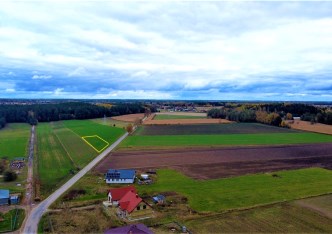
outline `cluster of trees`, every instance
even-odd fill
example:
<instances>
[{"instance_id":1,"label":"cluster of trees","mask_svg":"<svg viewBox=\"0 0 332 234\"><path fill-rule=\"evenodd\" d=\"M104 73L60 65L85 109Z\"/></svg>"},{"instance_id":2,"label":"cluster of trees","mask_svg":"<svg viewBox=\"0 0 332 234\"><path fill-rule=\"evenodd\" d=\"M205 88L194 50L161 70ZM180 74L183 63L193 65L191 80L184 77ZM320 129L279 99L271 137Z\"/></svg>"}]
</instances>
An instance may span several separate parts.
<instances>
[{"instance_id":1,"label":"cluster of trees","mask_svg":"<svg viewBox=\"0 0 332 234\"><path fill-rule=\"evenodd\" d=\"M330 111L327 112L320 112L316 114L308 113L304 113L306 114L301 115L301 120L313 122L311 123L320 123L332 125L332 112Z\"/></svg>"},{"instance_id":2,"label":"cluster of trees","mask_svg":"<svg viewBox=\"0 0 332 234\"><path fill-rule=\"evenodd\" d=\"M145 108L140 104L129 104L123 103L112 106L110 108L103 106L81 102L67 102L69 103L47 104L19 105L0 105L0 126L4 126L6 123L19 122L26 122L35 125L39 122L45 122L62 120L77 119L83 119L98 118L106 116L114 116L128 114L141 113L145 113Z\"/></svg>"},{"instance_id":3,"label":"cluster of trees","mask_svg":"<svg viewBox=\"0 0 332 234\"><path fill-rule=\"evenodd\" d=\"M279 103L269 103L267 104L245 104L241 105L237 104L233 105L234 106L229 105L216 109L212 109L208 112L208 116L212 118L224 118L228 119L232 121L243 122L258 122L271 125L278 126L287 127L287 125L282 119L289 120L293 119L293 116L301 116L302 120L321 123L328 124L332 124L332 113L329 109L325 108L319 108L315 106L303 104L293 103L295 104Z\"/></svg>"},{"instance_id":4,"label":"cluster of trees","mask_svg":"<svg viewBox=\"0 0 332 234\"><path fill-rule=\"evenodd\" d=\"M15 181L17 178L17 174L13 171L9 169L9 161L7 157L4 157L0 159L0 174L3 174L3 181L6 182Z\"/></svg>"},{"instance_id":5,"label":"cluster of trees","mask_svg":"<svg viewBox=\"0 0 332 234\"><path fill-rule=\"evenodd\" d=\"M273 112L269 113L266 111L257 111L249 109L240 109L236 108L238 109L212 109L208 112L208 116L212 118L224 118L232 121L241 122L258 122L262 123L276 126L280 126L282 121L282 120L281 116L277 113Z\"/></svg>"}]
</instances>

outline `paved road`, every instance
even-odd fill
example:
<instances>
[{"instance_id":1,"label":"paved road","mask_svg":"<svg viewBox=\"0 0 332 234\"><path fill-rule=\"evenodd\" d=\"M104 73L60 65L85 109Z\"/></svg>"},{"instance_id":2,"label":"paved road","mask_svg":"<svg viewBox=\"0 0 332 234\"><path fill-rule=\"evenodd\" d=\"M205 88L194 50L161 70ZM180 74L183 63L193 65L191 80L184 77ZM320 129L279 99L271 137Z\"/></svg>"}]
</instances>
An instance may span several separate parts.
<instances>
[{"instance_id":1,"label":"paved road","mask_svg":"<svg viewBox=\"0 0 332 234\"><path fill-rule=\"evenodd\" d=\"M90 170L100 161L106 156L118 145L128 136L128 133L126 133L121 137L114 143L99 155L85 167L81 170L73 177L57 190L46 199L43 201L31 211L25 223L25 226L23 230L23 233L28 234L33 234L37 233L38 229L38 224L42 216L46 211L51 204L55 201L65 192Z\"/></svg>"}]
</instances>

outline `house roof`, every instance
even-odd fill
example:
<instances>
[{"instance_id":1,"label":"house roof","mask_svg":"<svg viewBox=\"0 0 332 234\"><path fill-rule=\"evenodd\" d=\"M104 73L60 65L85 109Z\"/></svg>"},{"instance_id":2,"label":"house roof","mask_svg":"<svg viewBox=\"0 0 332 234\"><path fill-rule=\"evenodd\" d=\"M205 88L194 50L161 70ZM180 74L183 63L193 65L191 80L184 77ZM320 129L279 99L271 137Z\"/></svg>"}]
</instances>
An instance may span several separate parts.
<instances>
[{"instance_id":1,"label":"house roof","mask_svg":"<svg viewBox=\"0 0 332 234\"><path fill-rule=\"evenodd\" d=\"M9 190L5 190L1 189L0 192L0 199L7 198L9 198Z\"/></svg>"},{"instance_id":2,"label":"house roof","mask_svg":"<svg viewBox=\"0 0 332 234\"><path fill-rule=\"evenodd\" d=\"M153 232L147 227L143 224L136 224L134 225L129 225L127 226L110 229L106 231L105 230L105 234L153 234Z\"/></svg>"},{"instance_id":3,"label":"house roof","mask_svg":"<svg viewBox=\"0 0 332 234\"><path fill-rule=\"evenodd\" d=\"M106 174L106 178L120 179L133 179L133 178L135 175L135 170L125 169L118 169L120 170L113 169L109 169Z\"/></svg>"},{"instance_id":4,"label":"house roof","mask_svg":"<svg viewBox=\"0 0 332 234\"><path fill-rule=\"evenodd\" d=\"M136 193L132 191L128 191L119 201L119 205L122 210L126 210L129 213L131 213L137 206L142 200Z\"/></svg>"},{"instance_id":5,"label":"house roof","mask_svg":"<svg viewBox=\"0 0 332 234\"><path fill-rule=\"evenodd\" d=\"M112 200L120 200L127 192L131 191L135 193L136 194L137 192L135 187L133 186L129 186L125 187L119 188L114 188L109 190L109 192L110 194L111 192Z\"/></svg>"}]
</instances>

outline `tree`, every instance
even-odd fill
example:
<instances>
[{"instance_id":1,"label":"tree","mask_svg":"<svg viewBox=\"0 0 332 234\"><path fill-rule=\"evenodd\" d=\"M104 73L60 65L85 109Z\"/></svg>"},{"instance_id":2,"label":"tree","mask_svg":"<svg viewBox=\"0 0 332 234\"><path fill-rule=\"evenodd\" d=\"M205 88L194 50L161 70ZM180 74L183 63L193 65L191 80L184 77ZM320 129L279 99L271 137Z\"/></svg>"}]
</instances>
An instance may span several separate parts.
<instances>
[{"instance_id":1,"label":"tree","mask_svg":"<svg viewBox=\"0 0 332 234\"><path fill-rule=\"evenodd\" d=\"M129 133L132 133L133 131L133 125L132 124L128 124L126 127L126 131Z\"/></svg>"},{"instance_id":2,"label":"tree","mask_svg":"<svg viewBox=\"0 0 332 234\"><path fill-rule=\"evenodd\" d=\"M5 172L4 175L3 180L6 182L15 181L17 178L17 174L14 172L10 170L9 170Z\"/></svg>"},{"instance_id":3,"label":"tree","mask_svg":"<svg viewBox=\"0 0 332 234\"><path fill-rule=\"evenodd\" d=\"M291 113L287 113L286 116L286 120L293 120L293 117Z\"/></svg>"}]
</instances>

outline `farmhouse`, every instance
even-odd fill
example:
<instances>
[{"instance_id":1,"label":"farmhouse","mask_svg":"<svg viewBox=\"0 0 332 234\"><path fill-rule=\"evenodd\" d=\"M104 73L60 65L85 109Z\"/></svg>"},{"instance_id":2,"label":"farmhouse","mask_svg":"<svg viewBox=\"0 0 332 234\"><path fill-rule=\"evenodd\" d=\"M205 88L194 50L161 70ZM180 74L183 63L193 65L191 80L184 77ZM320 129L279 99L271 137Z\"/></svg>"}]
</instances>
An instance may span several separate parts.
<instances>
[{"instance_id":1,"label":"farmhouse","mask_svg":"<svg viewBox=\"0 0 332 234\"><path fill-rule=\"evenodd\" d=\"M106 183L110 184L127 183L134 183L135 177L135 170L130 170L120 169L122 170L109 169L105 176Z\"/></svg>"},{"instance_id":2,"label":"farmhouse","mask_svg":"<svg viewBox=\"0 0 332 234\"><path fill-rule=\"evenodd\" d=\"M133 186L127 186L129 187L118 188L114 188L109 190L108 195L108 202L112 204L114 206L118 206L120 200L126 193L130 191L136 194L137 192L135 187Z\"/></svg>"},{"instance_id":3,"label":"farmhouse","mask_svg":"<svg viewBox=\"0 0 332 234\"><path fill-rule=\"evenodd\" d=\"M133 186L129 186L127 187L110 189L108 193L108 201L103 203L106 206L112 206L117 207L117 215L121 218L126 218L130 219L132 217L137 217L139 216L145 218L149 218L145 215L152 212L150 205L146 203L143 199L138 196L136 188Z\"/></svg>"}]
</instances>

